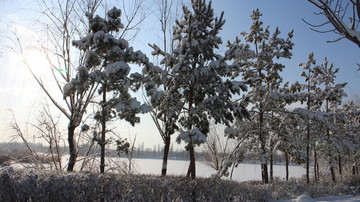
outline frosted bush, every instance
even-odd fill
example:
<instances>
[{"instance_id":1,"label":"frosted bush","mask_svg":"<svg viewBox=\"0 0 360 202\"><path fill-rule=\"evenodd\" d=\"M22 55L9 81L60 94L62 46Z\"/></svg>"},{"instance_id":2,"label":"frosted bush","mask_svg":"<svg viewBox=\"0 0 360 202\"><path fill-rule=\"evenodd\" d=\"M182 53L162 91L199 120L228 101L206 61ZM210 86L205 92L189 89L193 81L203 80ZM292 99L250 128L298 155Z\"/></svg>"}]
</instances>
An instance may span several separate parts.
<instances>
[{"instance_id":1,"label":"frosted bush","mask_svg":"<svg viewBox=\"0 0 360 202\"><path fill-rule=\"evenodd\" d=\"M110 173L102 175L90 173L71 173L37 170L15 170L10 167L2 167L0 170L0 197L1 201L99 201L103 198L106 201L267 201L273 199L291 199L304 194L308 195L314 198L329 195L337 195L360 194L359 187L360 181L359 177L346 179L341 183L331 186L326 182L308 185L303 183L298 183L294 180L286 182L280 181L276 181L272 184L263 184L257 181L239 182L209 178L200 178L193 180L183 177L164 177L144 175L121 175Z\"/></svg>"}]
</instances>

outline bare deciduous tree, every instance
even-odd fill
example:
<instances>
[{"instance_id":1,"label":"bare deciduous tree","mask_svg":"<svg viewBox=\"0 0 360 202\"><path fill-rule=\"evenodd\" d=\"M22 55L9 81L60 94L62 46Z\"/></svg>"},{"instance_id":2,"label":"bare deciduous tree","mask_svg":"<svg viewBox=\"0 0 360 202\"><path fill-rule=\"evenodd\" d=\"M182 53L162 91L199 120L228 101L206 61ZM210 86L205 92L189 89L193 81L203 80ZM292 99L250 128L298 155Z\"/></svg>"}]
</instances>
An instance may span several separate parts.
<instances>
[{"instance_id":1,"label":"bare deciduous tree","mask_svg":"<svg viewBox=\"0 0 360 202\"><path fill-rule=\"evenodd\" d=\"M61 160L62 155L61 151L61 147L60 145L62 140L61 137L61 133L59 129L59 122L60 118L58 117L54 117L50 111L49 104L48 106L47 104L43 106L41 111L37 120L39 122L36 124L31 124L37 131L42 139L46 141L48 143L49 147L50 158L52 163L50 166L54 165L55 169L58 170L62 169L63 167Z\"/></svg>"},{"instance_id":2,"label":"bare deciduous tree","mask_svg":"<svg viewBox=\"0 0 360 202\"><path fill-rule=\"evenodd\" d=\"M98 86L95 84L84 90L78 90L73 92L69 95L65 96L63 100L59 99L59 95L63 95L63 85L69 82L76 77L77 67L83 66L85 57L85 51L77 51L72 45L72 41L86 35L89 30L85 14L88 13L94 13L98 10L100 6L107 4L100 0L83 0L79 1L73 0L54 0L50 1L40 0L39 4L41 16L35 20L34 24L39 25L41 33L44 37L35 40L35 48L45 56L49 64L49 68L51 71L51 75L45 75L53 81L50 85L46 84L34 71L28 60L24 56L23 62L43 91L53 104L68 120L67 136L70 155L67 170L72 171L77 160L78 152L78 147L76 139L76 130L83 120L87 108L91 103ZM131 38L135 37L137 32L136 28L143 20L146 17L142 14L139 20L138 18L143 0L140 0L132 3L126 17L125 29L120 33L122 37L130 31L136 30L131 36ZM14 33L15 39L12 40L16 46L15 50L18 54L23 56L26 51L24 46L25 42L20 33ZM130 6L123 1L123 7Z\"/></svg>"},{"instance_id":3,"label":"bare deciduous tree","mask_svg":"<svg viewBox=\"0 0 360 202\"><path fill-rule=\"evenodd\" d=\"M24 144L29 153L30 154L21 158L25 158L29 160L29 162L37 168L44 169L44 165L40 162L41 158L39 154L33 149L27 140L26 132L23 131L20 126L15 117L13 112L11 110L12 116L13 114L12 120L10 124L11 129L14 131L15 131L16 135L15 136L20 138L21 140Z\"/></svg>"},{"instance_id":4,"label":"bare deciduous tree","mask_svg":"<svg viewBox=\"0 0 360 202\"><path fill-rule=\"evenodd\" d=\"M204 159L204 163L217 171L219 171L222 167L222 166L226 159L227 161L227 157L230 152L229 137L224 137L224 136L223 132L224 128L220 126L215 126L211 128L209 133L207 137L207 142L204 144L202 152L205 154Z\"/></svg>"},{"instance_id":5,"label":"bare deciduous tree","mask_svg":"<svg viewBox=\"0 0 360 202\"><path fill-rule=\"evenodd\" d=\"M312 24L304 20L308 25L310 25L312 30L322 33L326 33L333 32L340 35L339 38L332 41L327 42L335 42L341 40L345 38L351 41L356 44L360 47L360 32L358 29L360 18L360 0L352 0L348 1L336 0L307 0L321 10L319 13L314 14L319 15L325 16L327 20L323 23L319 24ZM325 30L321 30L319 29L326 26L330 24L332 28Z\"/></svg>"},{"instance_id":6,"label":"bare deciduous tree","mask_svg":"<svg viewBox=\"0 0 360 202\"><path fill-rule=\"evenodd\" d=\"M160 112L161 104L156 107L152 102L153 109L150 113L152 119L160 134L164 143L164 147L163 160L161 171L161 176L165 176L167 172L167 164L169 152L171 141L171 135L175 132L173 127L176 120L166 117L166 113L163 113L163 116L159 116ZM173 7L174 0L159 0L155 2L159 11L159 13L156 12L156 16L160 22L161 27L163 48L164 52L168 51L172 52L172 44L171 23ZM167 88L164 84L161 89L165 92L167 91ZM167 71L167 67L163 64L163 68ZM150 105L152 103L149 101Z\"/></svg>"},{"instance_id":7,"label":"bare deciduous tree","mask_svg":"<svg viewBox=\"0 0 360 202\"><path fill-rule=\"evenodd\" d=\"M73 79L77 71L76 67L81 65L84 56L83 53L73 51L72 41L76 36L87 34L87 28L82 18L84 12L95 12L102 0L89 1L91 0L76 1L72 0L62 0L44 1L39 2L43 9L40 16L35 23L40 26L46 37L35 39L37 51L40 51L47 59L52 76L46 75L54 80L54 86L46 84L33 70L33 68L25 56L23 59L24 64L43 91L53 104L68 120L67 136L70 155L67 170L72 172L77 158L77 146L75 138L75 130L81 124L83 116L96 90L96 86L92 86L85 91L73 93L63 100L58 99L59 95L63 94L63 85ZM14 32L18 53L23 56L25 51L23 38L18 34Z\"/></svg>"}]
</instances>

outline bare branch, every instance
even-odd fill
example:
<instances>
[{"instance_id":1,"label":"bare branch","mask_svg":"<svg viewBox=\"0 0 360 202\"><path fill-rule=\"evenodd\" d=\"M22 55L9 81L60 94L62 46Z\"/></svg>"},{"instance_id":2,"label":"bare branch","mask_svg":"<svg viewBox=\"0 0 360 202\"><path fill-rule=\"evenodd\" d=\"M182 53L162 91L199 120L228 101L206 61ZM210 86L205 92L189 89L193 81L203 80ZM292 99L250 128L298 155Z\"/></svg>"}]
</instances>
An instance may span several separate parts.
<instances>
[{"instance_id":1,"label":"bare branch","mask_svg":"<svg viewBox=\"0 0 360 202\"><path fill-rule=\"evenodd\" d=\"M307 0L322 11L318 14L325 16L327 19L327 21L319 25L315 25L311 24L304 20L303 21L310 26L315 28L311 30L321 33L326 33L330 31L321 31L317 29L326 25L330 23L334 28L334 32L342 36L332 42L338 41L345 38L351 41L356 44L360 47L360 35L358 30L356 30L358 26L358 22L360 19L360 0L351 0L352 8L351 12L352 13L348 14L348 7L350 3L345 4L345 6L342 5L343 2L340 0L335 1L335 5L333 5L334 1L314 0ZM351 23L348 27L344 20L348 15ZM357 17L358 20L356 20L356 15Z\"/></svg>"}]
</instances>

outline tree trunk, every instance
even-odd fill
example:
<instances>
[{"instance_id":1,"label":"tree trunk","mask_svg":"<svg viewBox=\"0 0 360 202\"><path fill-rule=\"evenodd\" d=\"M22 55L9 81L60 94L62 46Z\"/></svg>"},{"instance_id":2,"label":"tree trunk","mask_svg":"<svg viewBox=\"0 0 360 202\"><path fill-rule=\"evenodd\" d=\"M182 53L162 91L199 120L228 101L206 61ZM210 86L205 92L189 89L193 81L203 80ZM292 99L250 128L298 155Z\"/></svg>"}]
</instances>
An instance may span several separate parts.
<instances>
[{"instance_id":1,"label":"tree trunk","mask_svg":"<svg viewBox=\"0 0 360 202\"><path fill-rule=\"evenodd\" d=\"M167 170L167 164L169 152L170 146L170 140L171 140L170 136L166 136L168 137L165 137L165 144L163 157L163 161L161 174L162 176L166 176Z\"/></svg>"},{"instance_id":2,"label":"tree trunk","mask_svg":"<svg viewBox=\"0 0 360 202\"><path fill-rule=\"evenodd\" d=\"M330 168L332 180L334 182L336 182L335 171L334 167L332 165Z\"/></svg>"},{"instance_id":3,"label":"tree trunk","mask_svg":"<svg viewBox=\"0 0 360 202\"><path fill-rule=\"evenodd\" d=\"M307 136L306 153L306 182L309 183L310 183L310 177L309 173L310 169L309 171L310 165L310 156L309 158L310 154L310 123L308 123L307 128Z\"/></svg>"},{"instance_id":4,"label":"tree trunk","mask_svg":"<svg viewBox=\"0 0 360 202\"><path fill-rule=\"evenodd\" d=\"M319 164L317 161L316 165L317 179L319 182L320 172Z\"/></svg>"},{"instance_id":5,"label":"tree trunk","mask_svg":"<svg viewBox=\"0 0 360 202\"><path fill-rule=\"evenodd\" d=\"M289 157L287 151L285 154L286 169L286 181L290 180L289 179Z\"/></svg>"},{"instance_id":6,"label":"tree trunk","mask_svg":"<svg viewBox=\"0 0 360 202\"><path fill-rule=\"evenodd\" d=\"M264 159L266 155L266 146L265 137L263 137L263 121L264 123L263 116L263 112L260 112L259 115L259 127L260 133L259 135L261 147L262 152L261 157L261 166L262 182L265 183L269 183L268 169L267 166L267 159L268 158ZM262 105L260 102L260 109L262 109Z\"/></svg>"},{"instance_id":7,"label":"tree trunk","mask_svg":"<svg viewBox=\"0 0 360 202\"><path fill-rule=\"evenodd\" d=\"M339 175L342 176L342 167L341 156L339 153L338 158L338 163L339 171Z\"/></svg>"},{"instance_id":8,"label":"tree trunk","mask_svg":"<svg viewBox=\"0 0 360 202\"><path fill-rule=\"evenodd\" d=\"M306 180L309 185L310 182L310 174L309 176L310 168L310 118L309 116L307 117L308 121L307 126L306 143ZM307 110L310 110L311 106L310 93L310 79L309 79L308 79L307 88L307 94L308 92L307 99ZM311 70L309 67L308 74L308 78L309 78L310 78L311 72Z\"/></svg>"},{"instance_id":9,"label":"tree trunk","mask_svg":"<svg viewBox=\"0 0 360 202\"><path fill-rule=\"evenodd\" d=\"M263 163L261 164L262 178L262 182L265 183L269 183L269 179L268 172L267 163Z\"/></svg>"},{"instance_id":10,"label":"tree trunk","mask_svg":"<svg viewBox=\"0 0 360 202\"><path fill-rule=\"evenodd\" d=\"M106 111L105 107L106 101L106 90L107 86L105 81L103 88L103 92L102 93L103 97L102 104L102 113L101 122L102 128L100 144L101 149L100 160L100 173L103 174L105 170L105 144L106 126Z\"/></svg>"},{"instance_id":11,"label":"tree trunk","mask_svg":"<svg viewBox=\"0 0 360 202\"><path fill-rule=\"evenodd\" d=\"M68 137L69 151L70 155L68 163L67 171L71 172L74 170L75 162L76 164L77 154L76 143L74 137L75 132L74 132L76 127L73 125L73 121L70 121L68 128Z\"/></svg>"},{"instance_id":12,"label":"tree trunk","mask_svg":"<svg viewBox=\"0 0 360 202\"><path fill-rule=\"evenodd\" d=\"M355 175L356 175L356 166L355 168L356 164L354 163L353 162L352 169L352 174Z\"/></svg>"},{"instance_id":13,"label":"tree trunk","mask_svg":"<svg viewBox=\"0 0 360 202\"><path fill-rule=\"evenodd\" d=\"M190 144L189 148L190 160L189 168L188 170L187 177L191 177L193 179L197 178L196 177L196 173L195 175L196 170L195 165L195 156L194 147L189 143Z\"/></svg>"},{"instance_id":14,"label":"tree trunk","mask_svg":"<svg viewBox=\"0 0 360 202\"><path fill-rule=\"evenodd\" d=\"M272 184L273 180L273 165L274 161L273 152L271 152L270 157L270 181Z\"/></svg>"},{"instance_id":15,"label":"tree trunk","mask_svg":"<svg viewBox=\"0 0 360 202\"><path fill-rule=\"evenodd\" d=\"M314 148L314 178L315 182L318 182L317 167L317 155L316 148Z\"/></svg>"},{"instance_id":16,"label":"tree trunk","mask_svg":"<svg viewBox=\"0 0 360 202\"><path fill-rule=\"evenodd\" d=\"M330 158L329 162L330 166L330 170L333 183L334 182L336 182L335 174L335 170L333 164L333 158L331 154L330 157L328 158Z\"/></svg>"}]
</instances>

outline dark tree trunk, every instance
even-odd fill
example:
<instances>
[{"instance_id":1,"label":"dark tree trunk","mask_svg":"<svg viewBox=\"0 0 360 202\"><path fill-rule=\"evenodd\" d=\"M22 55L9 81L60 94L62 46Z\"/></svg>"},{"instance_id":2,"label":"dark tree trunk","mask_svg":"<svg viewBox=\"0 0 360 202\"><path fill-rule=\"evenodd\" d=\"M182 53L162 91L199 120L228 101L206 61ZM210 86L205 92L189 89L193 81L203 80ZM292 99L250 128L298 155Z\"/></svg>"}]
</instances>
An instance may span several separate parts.
<instances>
[{"instance_id":1,"label":"dark tree trunk","mask_svg":"<svg viewBox=\"0 0 360 202\"><path fill-rule=\"evenodd\" d=\"M262 182L265 183L269 183L269 179L268 172L267 163L263 163L261 164L262 178Z\"/></svg>"},{"instance_id":2,"label":"dark tree trunk","mask_svg":"<svg viewBox=\"0 0 360 202\"><path fill-rule=\"evenodd\" d=\"M105 81L103 88L103 92L102 93L103 97L102 104L102 112L101 123L102 127L100 145L101 149L100 160L100 172L102 175L105 171L105 145L106 127L106 111L105 107L106 101L106 90L107 86Z\"/></svg>"},{"instance_id":3,"label":"dark tree trunk","mask_svg":"<svg viewBox=\"0 0 360 202\"><path fill-rule=\"evenodd\" d=\"M310 177L309 173L310 169L309 170L310 166L310 123L308 123L307 130L307 136L306 153L306 179L307 183L310 183Z\"/></svg>"},{"instance_id":4,"label":"dark tree trunk","mask_svg":"<svg viewBox=\"0 0 360 202\"><path fill-rule=\"evenodd\" d=\"M330 163L330 170L333 183L334 182L336 182L335 171L333 164L333 158L331 154L330 156L330 160L329 165Z\"/></svg>"},{"instance_id":5,"label":"dark tree trunk","mask_svg":"<svg viewBox=\"0 0 360 202\"><path fill-rule=\"evenodd\" d=\"M166 136L168 137L165 137L165 144L163 157L163 161L161 174L162 176L166 176L167 170L167 165L169 152L171 139L170 136Z\"/></svg>"},{"instance_id":6,"label":"dark tree trunk","mask_svg":"<svg viewBox=\"0 0 360 202\"><path fill-rule=\"evenodd\" d=\"M270 182L273 182L273 165L274 161L273 152L271 152L270 157Z\"/></svg>"},{"instance_id":7,"label":"dark tree trunk","mask_svg":"<svg viewBox=\"0 0 360 202\"><path fill-rule=\"evenodd\" d=\"M319 182L320 172L319 164L317 161L316 166L317 171L316 169L317 173L317 179Z\"/></svg>"},{"instance_id":8,"label":"dark tree trunk","mask_svg":"<svg viewBox=\"0 0 360 202\"><path fill-rule=\"evenodd\" d=\"M339 173L340 177L342 174L342 167L341 156L339 153L338 157L338 161Z\"/></svg>"},{"instance_id":9,"label":"dark tree trunk","mask_svg":"<svg viewBox=\"0 0 360 202\"><path fill-rule=\"evenodd\" d=\"M290 180L289 179L289 157L287 151L285 154L286 169L286 181Z\"/></svg>"},{"instance_id":10,"label":"dark tree trunk","mask_svg":"<svg viewBox=\"0 0 360 202\"><path fill-rule=\"evenodd\" d=\"M317 171L317 165L318 167L317 158L317 152L315 147L314 150L314 176L315 182L318 182L319 178Z\"/></svg>"},{"instance_id":11,"label":"dark tree trunk","mask_svg":"<svg viewBox=\"0 0 360 202\"><path fill-rule=\"evenodd\" d=\"M308 121L307 126L306 143L306 180L309 185L310 182L310 174L309 176L310 168L310 118L309 116L307 117ZM310 110L311 106L310 93L310 79L309 80L308 78L307 89L307 94L308 92L307 99L307 110ZM309 79L311 74L311 71L309 67L308 74Z\"/></svg>"},{"instance_id":12,"label":"dark tree trunk","mask_svg":"<svg viewBox=\"0 0 360 202\"><path fill-rule=\"evenodd\" d=\"M196 177L196 173L195 175L196 170L195 165L195 155L193 143L194 142L190 141L187 146L187 148L189 151L190 159L190 163L187 176L190 177L190 175L192 179L195 179ZM191 120L192 116L193 116L190 110L192 107L194 100L194 89L191 87L189 91L189 120ZM193 69L195 69L195 63L193 63ZM188 128L190 129L193 127L191 126Z\"/></svg>"},{"instance_id":13,"label":"dark tree trunk","mask_svg":"<svg viewBox=\"0 0 360 202\"><path fill-rule=\"evenodd\" d=\"M356 169L355 164L353 164L352 169L352 174L355 175L356 175Z\"/></svg>"},{"instance_id":14,"label":"dark tree trunk","mask_svg":"<svg viewBox=\"0 0 360 202\"><path fill-rule=\"evenodd\" d=\"M262 182L265 183L269 183L268 169L267 164L267 159L263 159L266 155L266 145L265 138L263 132L263 127L264 119L263 112L260 112L259 115L259 128L260 132L259 136L261 147L262 154L261 155L261 168ZM260 109L262 109L262 105L260 102ZM265 162L262 161L266 160L265 161Z\"/></svg>"},{"instance_id":15,"label":"dark tree trunk","mask_svg":"<svg viewBox=\"0 0 360 202\"><path fill-rule=\"evenodd\" d=\"M187 175L187 177L192 177L190 178L195 179L196 177L196 173L195 175L196 170L195 165L195 155L194 148L191 144L189 147L190 161L189 167Z\"/></svg>"},{"instance_id":16,"label":"dark tree trunk","mask_svg":"<svg viewBox=\"0 0 360 202\"><path fill-rule=\"evenodd\" d=\"M77 154L76 143L74 138L75 132L74 132L76 127L74 126L73 121L70 121L68 128L68 137L69 151L70 155L68 163L67 171L71 172L74 170L75 162L76 164Z\"/></svg>"},{"instance_id":17,"label":"dark tree trunk","mask_svg":"<svg viewBox=\"0 0 360 202\"><path fill-rule=\"evenodd\" d=\"M334 167L332 166L331 165L330 170L333 183L334 182L336 182L335 171Z\"/></svg>"}]
</instances>

